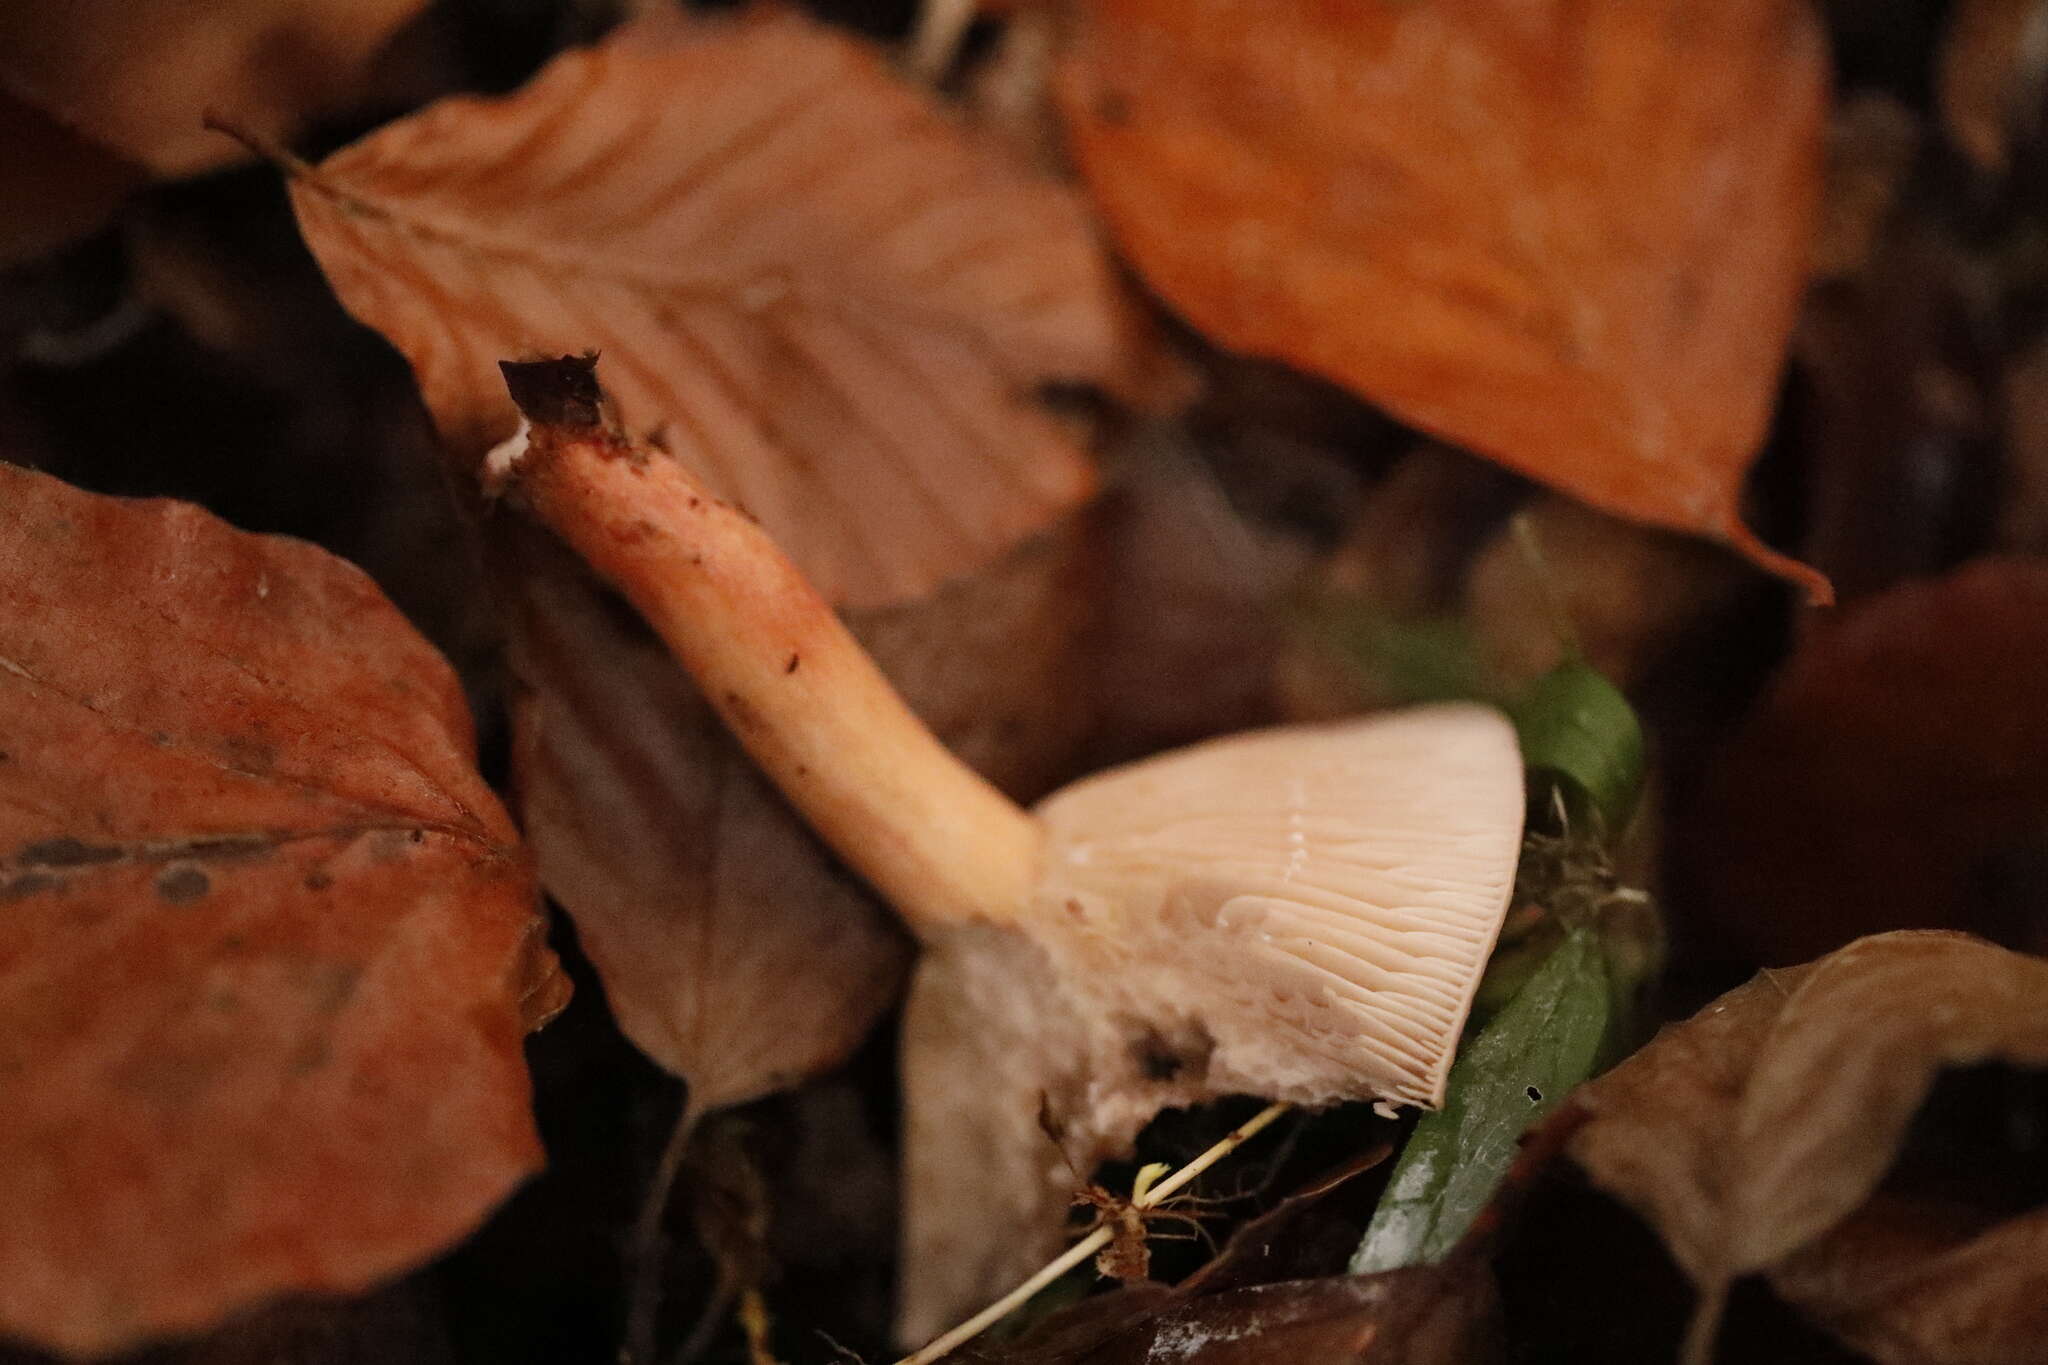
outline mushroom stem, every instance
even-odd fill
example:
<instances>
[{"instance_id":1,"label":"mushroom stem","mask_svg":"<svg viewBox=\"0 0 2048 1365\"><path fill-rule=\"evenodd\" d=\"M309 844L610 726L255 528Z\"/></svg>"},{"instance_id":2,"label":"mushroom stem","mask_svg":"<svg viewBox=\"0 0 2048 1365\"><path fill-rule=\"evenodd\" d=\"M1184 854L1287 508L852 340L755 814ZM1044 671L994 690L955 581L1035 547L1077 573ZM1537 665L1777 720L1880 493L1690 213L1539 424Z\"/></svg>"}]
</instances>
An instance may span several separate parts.
<instances>
[{"instance_id":1,"label":"mushroom stem","mask_svg":"<svg viewBox=\"0 0 2048 1365\"><path fill-rule=\"evenodd\" d=\"M920 932L971 919L1014 921L1036 879L1041 835L1036 821L947 750L913 713L838 618L749 514L713 496L675 460L635 444L574 403L523 402L532 425L526 448L506 477L544 521L639 609L757 762L828 843Z\"/></svg>"}]
</instances>

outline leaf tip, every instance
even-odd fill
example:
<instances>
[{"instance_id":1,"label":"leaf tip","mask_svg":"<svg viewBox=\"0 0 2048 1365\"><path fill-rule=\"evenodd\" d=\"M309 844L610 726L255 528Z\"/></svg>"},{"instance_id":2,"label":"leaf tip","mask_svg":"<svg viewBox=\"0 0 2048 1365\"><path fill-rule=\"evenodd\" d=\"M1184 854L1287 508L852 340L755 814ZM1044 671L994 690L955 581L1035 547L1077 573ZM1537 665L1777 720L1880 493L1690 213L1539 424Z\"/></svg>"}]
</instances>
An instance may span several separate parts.
<instances>
[{"instance_id":1,"label":"leaf tip","mask_svg":"<svg viewBox=\"0 0 2048 1365\"><path fill-rule=\"evenodd\" d=\"M1802 589L1810 606L1825 607L1834 605L1836 599L1832 583L1826 575L1800 560L1772 549L1761 540L1738 519L1731 517L1721 532L1727 544L1759 568Z\"/></svg>"}]
</instances>

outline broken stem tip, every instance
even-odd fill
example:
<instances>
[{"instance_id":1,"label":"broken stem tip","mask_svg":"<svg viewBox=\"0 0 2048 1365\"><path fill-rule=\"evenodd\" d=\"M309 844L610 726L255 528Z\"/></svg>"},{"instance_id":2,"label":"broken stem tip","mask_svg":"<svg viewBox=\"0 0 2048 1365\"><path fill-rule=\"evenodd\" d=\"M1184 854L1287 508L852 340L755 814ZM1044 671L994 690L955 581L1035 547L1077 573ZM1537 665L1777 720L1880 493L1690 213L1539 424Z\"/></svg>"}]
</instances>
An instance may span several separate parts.
<instances>
[{"instance_id":1,"label":"broken stem tip","mask_svg":"<svg viewBox=\"0 0 2048 1365\"><path fill-rule=\"evenodd\" d=\"M1111 1242L1115 1229L1106 1223L1086 1236L999 1299L900 1361L896 1365L930 1365L1009 1315L1070 1270ZM1139 1208L1153 1208L1289 1111L1288 1103L1274 1103L1244 1123L1167 1178L1135 1191L1131 1204Z\"/></svg>"}]
</instances>

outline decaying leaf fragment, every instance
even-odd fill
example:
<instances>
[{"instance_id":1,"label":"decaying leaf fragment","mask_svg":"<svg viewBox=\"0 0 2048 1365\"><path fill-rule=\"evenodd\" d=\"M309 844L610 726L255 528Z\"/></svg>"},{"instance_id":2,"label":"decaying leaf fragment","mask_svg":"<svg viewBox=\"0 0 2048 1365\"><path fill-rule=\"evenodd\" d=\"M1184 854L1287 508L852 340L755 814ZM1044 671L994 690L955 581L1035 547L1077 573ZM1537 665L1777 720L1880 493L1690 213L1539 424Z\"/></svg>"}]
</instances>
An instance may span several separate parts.
<instances>
[{"instance_id":1,"label":"decaying leaf fragment","mask_svg":"<svg viewBox=\"0 0 2048 1365\"><path fill-rule=\"evenodd\" d=\"M345 305L407 354L439 427L465 465L514 432L517 417L496 367L500 359L599 350L621 418L636 435L652 435L719 494L746 505L833 600L871 606L917 597L1047 523L1091 491L1092 467L1030 393L1049 380L1102 381L1120 365L1111 279L1078 201L1057 183L1020 168L889 73L878 52L787 11L765 7L744 15L651 20L558 59L511 97L448 99L342 150L292 182L302 229Z\"/></svg>"},{"instance_id":2,"label":"decaying leaf fragment","mask_svg":"<svg viewBox=\"0 0 2048 1365\"><path fill-rule=\"evenodd\" d=\"M1810 5L1794 0L1604 4L1471 0L1447 4L1278 5L1245 0L1094 0L1079 6L1058 89L1081 167L1123 250L1165 300L1222 345L1285 360L1346 385L1413 424L1626 517L1726 539L1758 563L1825 595L1824 580L1759 544L1738 518L1740 485L1764 434L1798 300L1820 184L1826 56Z\"/></svg>"},{"instance_id":3,"label":"decaying leaf fragment","mask_svg":"<svg viewBox=\"0 0 2048 1365\"><path fill-rule=\"evenodd\" d=\"M2022 1253L2048 1239L2048 1213L2037 1210L1989 1228L1947 1235L1922 1226L1917 1239L1841 1236L1845 1220L1872 1212L1868 1205L1939 1069L1994 1062L2048 1068L2048 963L1958 933L1905 931L1863 939L1810 965L1760 974L1577 1093L1591 1116L1572 1143L1571 1152L1597 1183L1635 1207L1659 1232L1677 1261L1702 1288L1708 1323L1732 1278L1762 1271L1779 1292L1883 1362L2019 1362L2035 1360L2048 1325L2048 1258ZM1870 1292L1877 1281L1891 1285L1890 1298ZM1711 1344L1704 1331L1695 1337L1696 1353Z\"/></svg>"},{"instance_id":4,"label":"decaying leaf fragment","mask_svg":"<svg viewBox=\"0 0 2048 1365\"><path fill-rule=\"evenodd\" d=\"M70 1354L100 1354L205 1325L282 1293L355 1293L455 1242L540 1162L520 1044L527 1023L559 1007L563 986L538 938L532 870L509 819L474 769L468 718L453 673L360 572L302 542L239 533L190 505L94 497L37 474L0 464L0 1152L0 1331Z\"/></svg>"},{"instance_id":5,"label":"decaying leaf fragment","mask_svg":"<svg viewBox=\"0 0 2048 1365\"><path fill-rule=\"evenodd\" d=\"M68 0L59 4L24 3L0 6L0 87L44 110L102 145L168 176L191 175L234 160L242 153L232 142L203 126L207 109L227 110L242 125L271 138L290 137L302 123L353 98L372 61L407 20L425 7L425 0L212 0L204 5L177 0Z\"/></svg>"}]
</instances>

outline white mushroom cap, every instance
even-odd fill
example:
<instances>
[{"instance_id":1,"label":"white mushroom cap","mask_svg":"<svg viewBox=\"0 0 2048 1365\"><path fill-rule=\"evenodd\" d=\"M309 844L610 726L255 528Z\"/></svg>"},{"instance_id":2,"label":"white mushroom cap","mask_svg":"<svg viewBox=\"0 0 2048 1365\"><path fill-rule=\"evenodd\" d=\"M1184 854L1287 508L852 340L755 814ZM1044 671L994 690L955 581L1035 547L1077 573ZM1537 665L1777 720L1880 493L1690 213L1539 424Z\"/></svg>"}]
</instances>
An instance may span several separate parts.
<instances>
[{"instance_id":1,"label":"white mushroom cap","mask_svg":"<svg viewBox=\"0 0 2048 1365\"><path fill-rule=\"evenodd\" d=\"M1312 1105L1368 1099L1434 1106L1511 895L1525 808L1522 761L1511 724L1490 707L1445 704L1323 726L1299 726L1214 740L1094 776L1049 797L1035 812L1046 833L1037 888L1015 921L962 927L934 940L918 972L905 1020L906 1186L900 1338L918 1343L1022 1277L1057 1247L1075 1168L1120 1155L1158 1110L1240 1093ZM1039 1129L1041 1104L1063 1130L1062 1152Z\"/></svg>"}]
</instances>

